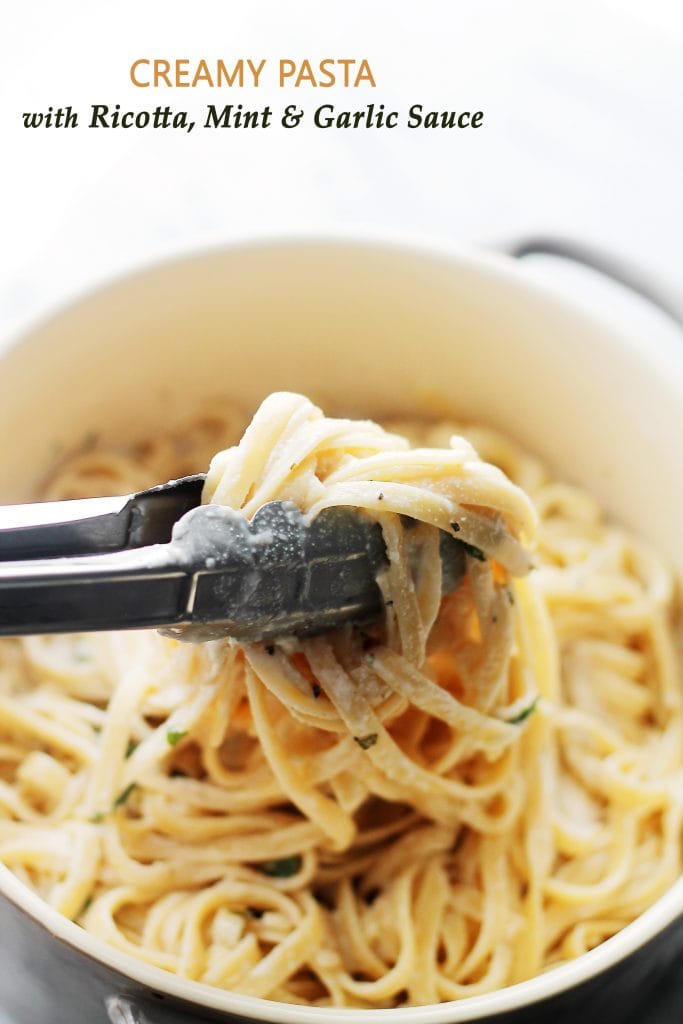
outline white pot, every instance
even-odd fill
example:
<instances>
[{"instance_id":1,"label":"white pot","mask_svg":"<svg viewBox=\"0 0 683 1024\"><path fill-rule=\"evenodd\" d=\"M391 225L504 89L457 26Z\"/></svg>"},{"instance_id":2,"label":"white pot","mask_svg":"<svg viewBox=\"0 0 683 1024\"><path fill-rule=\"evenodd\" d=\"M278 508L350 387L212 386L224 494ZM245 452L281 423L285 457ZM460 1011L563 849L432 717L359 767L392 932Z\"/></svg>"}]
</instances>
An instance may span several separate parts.
<instances>
[{"instance_id":1,"label":"white pot","mask_svg":"<svg viewBox=\"0 0 683 1024\"><path fill-rule=\"evenodd\" d=\"M0 502L31 496L59 446L70 446L93 428L116 441L142 435L183 417L202 396L226 393L250 407L276 388L303 391L334 412L452 414L498 427L544 457L561 477L584 484L624 525L647 538L682 575L681 510L683 506L683 348L619 333L541 288L509 258L470 252L318 240L252 244L192 257L122 279L53 316L5 353L0 380ZM582 1017L630 1003L645 977L673 956L682 943L683 882L675 887L638 920L588 954L549 973L500 992L438 1007L389 1011L351 1011L293 1007L232 995L166 974L107 947L49 909L3 868L0 872L0 940L5 968L0 973L0 996L22 1024L170 1022L239 1019L302 1024L376 1024L389 1018L407 1024L484 1020L525 1021Z\"/></svg>"}]
</instances>

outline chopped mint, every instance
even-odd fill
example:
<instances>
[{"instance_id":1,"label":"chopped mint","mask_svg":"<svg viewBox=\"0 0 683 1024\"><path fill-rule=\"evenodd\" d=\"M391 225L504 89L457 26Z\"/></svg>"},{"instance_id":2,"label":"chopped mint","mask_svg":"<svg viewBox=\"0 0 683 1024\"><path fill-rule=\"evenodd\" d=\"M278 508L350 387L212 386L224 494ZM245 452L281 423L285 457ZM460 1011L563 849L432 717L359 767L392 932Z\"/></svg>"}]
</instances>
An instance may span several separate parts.
<instances>
[{"instance_id":1,"label":"chopped mint","mask_svg":"<svg viewBox=\"0 0 683 1024\"><path fill-rule=\"evenodd\" d=\"M259 865L259 870L265 874L272 877L283 878L289 878L301 871L302 859L298 854L286 857L267 861Z\"/></svg>"},{"instance_id":2,"label":"chopped mint","mask_svg":"<svg viewBox=\"0 0 683 1024\"><path fill-rule=\"evenodd\" d=\"M538 695L532 702L513 718L505 720L510 724L514 724L515 725L520 724L530 717L536 710L539 700Z\"/></svg>"},{"instance_id":3,"label":"chopped mint","mask_svg":"<svg viewBox=\"0 0 683 1024\"><path fill-rule=\"evenodd\" d=\"M169 729L166 734L168 742L170 746L176 746L182 739L188 735L188 730L177 730Z\"/></svg>"},{"instance_id":4,"label":"chopped mint","mask_svg":"<svg viewBox=\"0 0 683 1024\"><path fill-rule=\"evenodd\" d=\"M375 745L378 739L377 733L373 733L362 737L353 737L355 742L364 750L366 750Z\"/></svg>"},{"instance_id":5,"label":"chopped mint","mask_svg":"<svg viewBox=\"0 0 683 1024\"><path fill-rule=\"evenodd\" d=\"M486 560L486 556L483 550L476 546L462 540L458 541L470 557L482 562Z\"/></svg>"},{"instance_id":6,"label":"chopped mint","mask_svg":"<svg viewBox=\"0 0 683 1024\"><path fill-rule=\"evenodd\" d=\"M115 810L125 805L132 793L138 786L137 782L133 781L127 786L124 789L115 799L112 806L112 810Z\"/></svg>"}]
</instances>

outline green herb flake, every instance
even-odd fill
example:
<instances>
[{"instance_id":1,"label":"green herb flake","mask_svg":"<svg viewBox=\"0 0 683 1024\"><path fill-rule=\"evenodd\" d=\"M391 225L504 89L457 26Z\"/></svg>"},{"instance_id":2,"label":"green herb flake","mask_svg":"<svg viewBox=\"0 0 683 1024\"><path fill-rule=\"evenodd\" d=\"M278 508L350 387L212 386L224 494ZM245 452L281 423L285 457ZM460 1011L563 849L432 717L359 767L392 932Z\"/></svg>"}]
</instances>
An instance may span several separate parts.
<instances>
[{"instance_id":1,"label":"green herb flake","mask_svg":"<svg viewBox=\"0 0 683 1024\"><path fill-rule=\"evenodd\" d=\"M97 811L91 815L89 820L93 823L100 823L104 820L106 816L106 812L101 811Z\"/></svg>"},{"instance_id":2,"label":"green herb flake","mask_svg":"<svg viewBox=\"0 0 683 1024\"><path fill-rule=\"evenodd\" d=\"M88 430L85 434L81 443L81 447L82 451L87 451L93 449L97 444L100 438L100 433L96 430Z\"/></svg>"},{"instance_id":3,"label":"green herb flake","mask_svg":"<svg viewBox=\"0 0 683 1024\"><path fill-rule=\"evenodd\" d=\"M83 915L89 909L93 902L92 896L89 896L85 901L82 907L77 916Z\"/></svg>"},{"instance_id":4,"label":"green herb flake","mask_svg":"<svg viewBox=\"0 0 683 1024\"><path fill-rule=\"evenodd\" d=\"M132 793L138 786L137 782L133 781L127 786L124 789L115 799L112 806L112 810L115 810L125 805Z\"/></svg>"},{"instance_id":5,"label":"green herb flake","mask_svg":"<svg viewBox=\"0 0 683 1024\"><path fill-rule=\"evenodd\" d=\"M505 592L510 605L513 606L515 603L515 598L513 590L509 587L505 587Z\"/></svg>"},{"instance_id":6,"label":"green herb flake","mask_svg":"<svg viewBox=\"0 0 683 1024\"><path fill-rule=\"evenodd\" d=\"M168 744L173 747L177 745L180 741L188 735L188 730L177 730L169 729L166 734Z\"/></svg>"},{"instance_id":7,"label":"green herb flake","mask_svg":"<svg viewBox=\"0 0 683 1024\"><path fill-rule=\"evenodd\" d=\"M530 717L536 710L540 698L536 697L532 702L517 715L513 718L505 720L510 724L516 725L520 724Z\"/></svg>"},{"instance_id":8,"label":"green herb flake","mask_svg":"<svg viewBox=\"0 0 683 1024\"><path fill-rule=\"evenodd\" d=\"M129 759L137 747L138 745L137 741L129 740L125 754L125 759Z\"/></svg>"},{"instance_id":9,"label":"green herb flake","mask_svg":"<svg viewBox=\"0 0 683 1024\"><path fill-rule=\"evenodd\" d=\"M469 556L479 561L486 561L486 556L483 550L476 546L461 540L459 542L463 547Z\"/></svg>"},{"instance_id":10,"label":"green herb flake","mask_svg":"<svg viewBox=\"0 0 683 1024\"><path fill-rule=\"evenodd\" d=\"M291 856L267 861L259 865L259 870L263 873L271 877L282 878L288 878L293 876L300 871L302 864L302 858L298 855Z\"/></svg>"},{"instance_id":11,"label":"green herb flake","mask_svg":"<svg viewBox=\"0 0 683 1024\"><path fill-rule=\"evenodd\" d=\"M366 750L375 745L378 739L377 733L373 733L362 737L353 737L355 742L364 750Z\"/></svg>"}]
</instances>

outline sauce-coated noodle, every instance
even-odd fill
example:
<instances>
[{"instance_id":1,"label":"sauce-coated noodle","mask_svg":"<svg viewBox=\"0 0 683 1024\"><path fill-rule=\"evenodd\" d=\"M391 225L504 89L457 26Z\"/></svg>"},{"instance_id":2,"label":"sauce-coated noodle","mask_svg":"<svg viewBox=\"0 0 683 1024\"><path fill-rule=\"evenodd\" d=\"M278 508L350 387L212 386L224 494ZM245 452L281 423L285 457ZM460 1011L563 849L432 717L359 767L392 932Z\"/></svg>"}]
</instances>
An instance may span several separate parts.
<instances>
[{"instance_id":1,"label":"sauce-coated noodle","mask_svg":"<svg viewBox=\"0 0 683 1024\"><path fill-rule=\"evenodd\" d=\"M639 914L672 884L680 871L683 804L683 721L671 575L642 544L608 523L588 495L550 477L543 466L494 433L471 428L463 439L452 424L394 423L391 434L368 422L329 419L299 395L273 395L264 402L239 444L213 459L203 498L242 509L249 518L267 500L286 497L313 513L338 504L359 507L381 523L390 561L378 581L386 604L382 622L312 639L241 645L226 641L186 645L151 632L28 638L0 644L0 859L50 904L117 948L176 974L251 995L292 1002L365 1007L427 1004L483 993L537 974L602 942ZM238 437L246 423L238 410L219 405L179 435L162 437L124 453L91 446L63 461L46 488L46 498L124 492L204 467L212 451ZM442 599L438 528L465 543L467 574L457 590Z\"/></svg>"}]
</instances>

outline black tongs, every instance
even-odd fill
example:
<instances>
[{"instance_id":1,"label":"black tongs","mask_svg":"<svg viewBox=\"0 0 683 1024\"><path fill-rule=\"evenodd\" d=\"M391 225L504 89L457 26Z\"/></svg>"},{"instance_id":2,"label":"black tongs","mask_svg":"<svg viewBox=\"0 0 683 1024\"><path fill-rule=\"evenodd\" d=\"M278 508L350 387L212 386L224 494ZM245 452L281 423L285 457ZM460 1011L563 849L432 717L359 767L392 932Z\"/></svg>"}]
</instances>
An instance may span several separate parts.
<instances>
[{"instance_id":1,"label":"black tongs","mask_svg":"<svg viewBox=\"0 0 683 1024\"><path fill-rule=\"evenodd\" d=\"M379 525L356 509L327 508L310 522L291 502L273 501L261 507L250 522L240 512L218 505L200 504L204 477L196 474L128 496L51 502L0 507L0 636L155 627L177 639L199 641L228 636L247 640L320 633L352 621L370 621L382 611L382 598L376 579L387 559ZM441 542L444 593L454 588L464 573L465 551L458 541L443 532Z\"/></svg>"}]
</instances>

